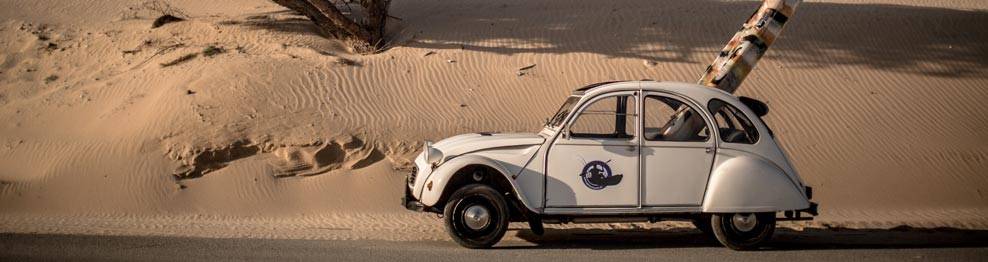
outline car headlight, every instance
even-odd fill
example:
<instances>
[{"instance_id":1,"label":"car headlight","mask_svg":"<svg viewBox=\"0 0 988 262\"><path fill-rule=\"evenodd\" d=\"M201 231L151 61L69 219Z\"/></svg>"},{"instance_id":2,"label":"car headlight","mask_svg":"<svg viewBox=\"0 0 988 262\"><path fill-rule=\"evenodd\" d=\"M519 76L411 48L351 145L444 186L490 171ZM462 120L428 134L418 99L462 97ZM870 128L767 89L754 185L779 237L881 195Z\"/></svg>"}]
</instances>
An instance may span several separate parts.
<instances>
[{"instance_id":1,"label":"car headlight","mask_svg":"<svg viewBox=\"0 0 988 262\"><path fill-rule=\"evenodd\" d=\"M433 147L431 142L425 140L425 145L423 151L425 155L424 160L429 164L434 166L439 164L443 157L443 153L439 150Z\"/></svg>"}]
</instances>

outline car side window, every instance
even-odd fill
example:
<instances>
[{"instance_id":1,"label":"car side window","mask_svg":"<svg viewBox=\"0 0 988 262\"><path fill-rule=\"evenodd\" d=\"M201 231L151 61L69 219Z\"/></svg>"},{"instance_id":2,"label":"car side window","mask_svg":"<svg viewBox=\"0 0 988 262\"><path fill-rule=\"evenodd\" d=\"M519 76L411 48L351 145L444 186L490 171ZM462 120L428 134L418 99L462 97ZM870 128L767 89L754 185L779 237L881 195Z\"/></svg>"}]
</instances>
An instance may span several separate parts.
<instances>
[{"instance_id":1,"label":"car side window","mask_svg":"<svg viewBox=\"0 0 988 262\"><path fill-rule=\"evenodd\" d=\"M631 95L618 95L597 100L585 108L570 126L569 131L572 137L585 138L608 138L629 139L634 136L635 128L634 124L637 119L635 101L635 97Z\"/></svg>"},{"instance_id":2,"label":"car side window","mask_svg":"<svg viewBox=\"0 0 988 262\"><path fill-rule=\"evenodd\" d=\"M753 144L757 142L759 138L759 134L750 120L742 111L726 102L718 99L713 99L708 103L708 108L716 121L721 140L727 143L734 143Z\"/></svg>"},{"instance_id":3,"label":"car side window","mask_svg":"<svg viewBox=\"0 0 988 262\"><path fill-rule=\"evenodd\" d=\"M693 142L703 142L708 140L708 134L706 123L701 115L698 114L696 110L679 100L673 98L662 96L650 95L645 97L643 103L644 139L651 141L670 141Z\"/></svg>"}]
</instances>

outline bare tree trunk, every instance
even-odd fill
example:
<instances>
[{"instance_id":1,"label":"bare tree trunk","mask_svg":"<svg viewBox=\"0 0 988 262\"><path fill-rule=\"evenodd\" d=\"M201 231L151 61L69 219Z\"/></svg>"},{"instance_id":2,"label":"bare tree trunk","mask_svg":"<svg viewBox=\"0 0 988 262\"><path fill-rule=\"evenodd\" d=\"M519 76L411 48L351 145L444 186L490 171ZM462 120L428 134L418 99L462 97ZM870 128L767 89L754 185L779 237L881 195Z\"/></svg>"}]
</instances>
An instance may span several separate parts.
<instances>
[{"instance_id":1,"label":"bare tree trunk","mask_svg":"<svg viewBox=\"0 0 988 262\"><path fill-rule=\"evenodd\" d=\"M368 16L367 29L370 33L374 45L377 45L380 40L383 39L385 25L387 18L387 11L390 4L390 0L361 0L361 4Z\"/></svg>"},{"instance_id":2,"label":"bare tree trunk","mask_svg":"<svg viewBox=\"0 0 988 262\"><path fill-rule=\"evenodd\" d=\"M367 53L372 52L380 48L381 39L383 38L390 0L361 0L361 4L368 17L366 24L362 24L345 15L330 0L271 0L274 2L293 10L300 12L311 20L326 34L350 43L352 48L359 53Z\"/></svg>"},{"instance_id":3,"label":"bare tree trunk","mask_svg":"<svg viewBox=\"0 0 988 262\"><path fill-rule=\"evenodd\" d=\"M803 0L763 0L763 3L744 24L741 30L737 32L702 75L699 84L723 90L730 93L734 93L762 56L778 37L784 25L794 14L796 8ZM697 134L705 125L700 117L691 113L688 107L682 105L677 111L674 116L661 130L662 135L666 137L684 138ZM720 109L710 108L711 112L715 112Z\"/></svg>"},{"instance_id":4,"label":"bare tree trunk","mask_svg":"<svg viewBox=\"0 0 988 262\"><path fill-rule=\"evenodd\" d=\"M342 38L346 35L338 29L333 22L323 15L313 6L304 0L271 0L280 5L301 13L310 19L325 34L337 38Z\"/></svg>"},{"instance_id":5,"label":"bare tree trunk","mask_svg":"<svg viewBox=\"0 0 988 262\"><path fill-rule=\"evenodd\" d=\"M703 74L698 82L703 85L714 87L733 94L768 49L778 37L787 21L793 16L796 8L803 0L764 0L762 4L743 25L742 29L736 33Z\"/></svg>"},{"instance_id":6,"label":"bare tree trunk","mask_svg":"<svg viewBox=\"0 0 988 262\"><path fill-rule=\"evenodd\" d=\"M369 43L373 41L369 32L363 28L358 24L345 16L337 9L335 5L327 0L304 0L313 6L324 16L334 23L335 27L342 29L354 37Z\"/></svg>"}]
</instances>

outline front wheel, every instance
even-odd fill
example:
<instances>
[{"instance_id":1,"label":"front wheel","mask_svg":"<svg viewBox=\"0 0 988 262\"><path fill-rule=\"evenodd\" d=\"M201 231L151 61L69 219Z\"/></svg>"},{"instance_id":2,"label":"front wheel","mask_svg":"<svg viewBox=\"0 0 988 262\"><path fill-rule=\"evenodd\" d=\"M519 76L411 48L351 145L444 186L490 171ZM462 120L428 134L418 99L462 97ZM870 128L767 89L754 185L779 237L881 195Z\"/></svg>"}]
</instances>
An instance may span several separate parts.
<instances>
[{"instance_id":1,"label":"front wheel","mask_svg":"<svg viewBox=\"0 0 988 262\"><path fill-rule=\"evenodd\" d=\"M768 240L774 232L776 222L775 217L775 213L735 213L731 214L713 214L711 217L711 227L714 234L718 241L727 247L736 250L750 250L756 248L761 244Z\"/></svg>"},{"instance_id":2,"label":"front wheel","mask_svg":"<svg viewBox=\"0 0 988 262\"><path fill-rule=\"evenodd\" d=\"M455 191L451 196L444 209L444 217L446 230L455 242L462 246L473 249L491 247L501 239L507 230L509 217L507 205L503 196L496 190L486 185L472 184Z\"/></svg>"}]
</instances>

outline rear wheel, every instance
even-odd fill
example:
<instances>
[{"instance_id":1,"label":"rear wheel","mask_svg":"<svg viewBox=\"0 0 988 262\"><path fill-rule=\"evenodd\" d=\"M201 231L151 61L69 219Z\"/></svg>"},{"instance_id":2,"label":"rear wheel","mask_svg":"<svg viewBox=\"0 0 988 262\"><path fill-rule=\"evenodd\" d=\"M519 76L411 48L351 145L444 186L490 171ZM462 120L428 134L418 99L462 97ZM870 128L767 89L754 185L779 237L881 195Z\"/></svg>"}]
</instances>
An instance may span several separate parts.
<instances>
[{"instance_id":1,"label":"rear wheel","mask_svg":"<svg viewBox=\"0 0 988 262\"><path fill-rule=\"evenodd\" d=\"M754 249L769 239L774 232L776 222L775 217L775 213L735 213L731 214L713 214L710 221L712 230L718 241L727 247L736 250L749 250Z\"/></svg>"},{"instance_id":2,"label":"rear wheel","mask_svg":"<svg viewBox=\"0 0 988 262\"><path fill-rule=\"evenodd\" d=\"M462 246L473 249L490 247L497 243L503 236L507 229L509 217L508 208L504 197L496 190L486 185L476 184L470 184L456 191L452 194L444 209L444 217L446 230L453 240Z\"/></svg>"}]
</instances>

